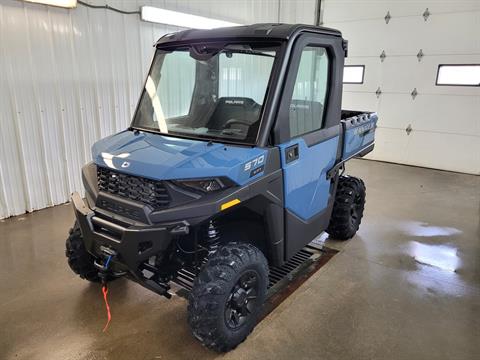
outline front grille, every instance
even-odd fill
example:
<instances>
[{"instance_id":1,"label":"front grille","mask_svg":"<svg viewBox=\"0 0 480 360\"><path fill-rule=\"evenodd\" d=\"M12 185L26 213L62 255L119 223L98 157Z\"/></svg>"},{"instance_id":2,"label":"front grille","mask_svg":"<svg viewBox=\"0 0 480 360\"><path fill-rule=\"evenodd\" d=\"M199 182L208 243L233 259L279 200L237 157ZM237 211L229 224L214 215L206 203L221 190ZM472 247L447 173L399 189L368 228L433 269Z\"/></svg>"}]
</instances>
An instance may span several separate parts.
<instances>
[{"instance_id":1,"label":"front grille","mask_svg":"<svg viewBox=\"0 0 480 360\"><path fill-rule=\"evenodd\" d=\"M170 204L170 196L163 182L120 173L107 168L97 167L97 177L99 190L118 196L129 199L149 205L155 209L164 208Z\"/></svg>"}]
</instances>

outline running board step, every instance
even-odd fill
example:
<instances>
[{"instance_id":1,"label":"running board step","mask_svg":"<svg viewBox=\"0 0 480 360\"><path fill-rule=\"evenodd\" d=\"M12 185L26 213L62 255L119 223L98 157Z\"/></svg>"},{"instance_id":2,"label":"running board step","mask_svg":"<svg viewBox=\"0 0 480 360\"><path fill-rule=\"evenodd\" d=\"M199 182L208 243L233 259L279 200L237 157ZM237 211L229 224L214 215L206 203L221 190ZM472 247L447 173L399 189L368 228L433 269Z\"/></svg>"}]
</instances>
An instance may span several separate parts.
<instances>
[{"instance_id":1,"label":"running board step","mask_svg":"<svg viewBox=\"0 0 480 360\"><path fill-rule=\"evenodd\" d=\"M269 278L269 291L276 287L280 282L289 281L293 280L293 279L297 273L319 259L325 251L316 246L312 246L308 245L293 256L290 260L280 267L270 267ZM178 273L176 278L171 281L182 289L176 293L181 296L186 297L185 290L188 294L192 289L195 276L195 270L186 268L182 268Z\"/></svg>"}]
</instances>

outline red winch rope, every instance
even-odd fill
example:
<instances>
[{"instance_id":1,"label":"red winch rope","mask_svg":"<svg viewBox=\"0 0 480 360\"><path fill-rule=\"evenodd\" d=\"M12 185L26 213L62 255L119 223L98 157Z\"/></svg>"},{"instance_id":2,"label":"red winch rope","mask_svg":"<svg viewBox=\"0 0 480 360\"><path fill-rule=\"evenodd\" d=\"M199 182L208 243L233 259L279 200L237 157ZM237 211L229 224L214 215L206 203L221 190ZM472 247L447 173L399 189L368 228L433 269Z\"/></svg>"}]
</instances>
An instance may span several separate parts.
<instances>
[{"instance_id":1,"label":"red winch rope","mask_svg":"<svg viewBox=\"0 0 480 360\"><path fill-rule=\"evenodd\" d=\"M102 288L102 291L106 308L107 312L107 316L108 318L104 328L103 327L103 331L104 333L107 329L109 325L111 318L110 308L108 302L107 296L108 292L108 289L106 285L105 284Z\"/></svg>"}]
</instances>

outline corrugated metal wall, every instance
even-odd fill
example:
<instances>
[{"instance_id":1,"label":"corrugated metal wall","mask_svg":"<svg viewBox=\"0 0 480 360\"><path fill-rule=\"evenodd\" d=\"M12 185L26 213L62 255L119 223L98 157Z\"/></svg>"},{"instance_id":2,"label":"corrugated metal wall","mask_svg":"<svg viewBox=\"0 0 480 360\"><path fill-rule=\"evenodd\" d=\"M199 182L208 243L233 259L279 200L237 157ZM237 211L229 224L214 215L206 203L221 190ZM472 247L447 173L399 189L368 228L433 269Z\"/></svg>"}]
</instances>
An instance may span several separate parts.
<instances>
[{"instance_id":1,"label":"corrugated metal wall","mask_svg":"<svg viewBox=\"0 0 480 360\"><path fill-rule=\"evenodd\" d=\"M152 43L162 35L180 29L142 22L137 15L124 15L106 10L89 9L80 5L75 9L69 10L10 0L0 0L0 218L6 217L66 202L71 192L82 191L80 168L90 159L90 147L96 140L125 128L130 121L153 53ZM296 1L292 0L218 0L160 1L111 0L89 2L98 5L108 4L125 10L135 11L142 5L149 5L242 23L271 22L293 22L313 23L315 0Z\"/></svg>"}]
</instances>

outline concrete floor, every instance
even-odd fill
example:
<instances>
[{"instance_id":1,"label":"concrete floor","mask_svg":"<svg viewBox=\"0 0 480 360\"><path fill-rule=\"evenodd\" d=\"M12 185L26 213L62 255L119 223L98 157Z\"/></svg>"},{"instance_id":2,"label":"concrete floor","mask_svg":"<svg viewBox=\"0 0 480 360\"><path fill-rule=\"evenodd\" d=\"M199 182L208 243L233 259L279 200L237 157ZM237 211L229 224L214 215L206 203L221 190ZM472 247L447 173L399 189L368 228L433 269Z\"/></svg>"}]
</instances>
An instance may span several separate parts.
<instances>
[{"instance_id":1,"label":"concrete floor","mask_svg":"<svg viewBox=\"0 0 480 360\"><path fill-rule=\"evenodd\" d=\"M349 172L363 178L367 186L367 203L365 217L358 235L346 243L327 241L327 245L342 250L336 256L260 323L250 337L234 351L225 355L218 355L203 348L190 334L186 322L186 300L176 297L168 301L133 283L121 280L111 284L110 297L113 319L107 334L101 331L105 321L105 313L99 286L84 282L70 273L64 254L64 239L74 217L69 206L59 206L0 222L0 359L211 359L219 357L227 359L463 359L480 359L480 226L479 221L480 177L368 161L356 160L349 165Z\"/></svg>"}]
</instances>

